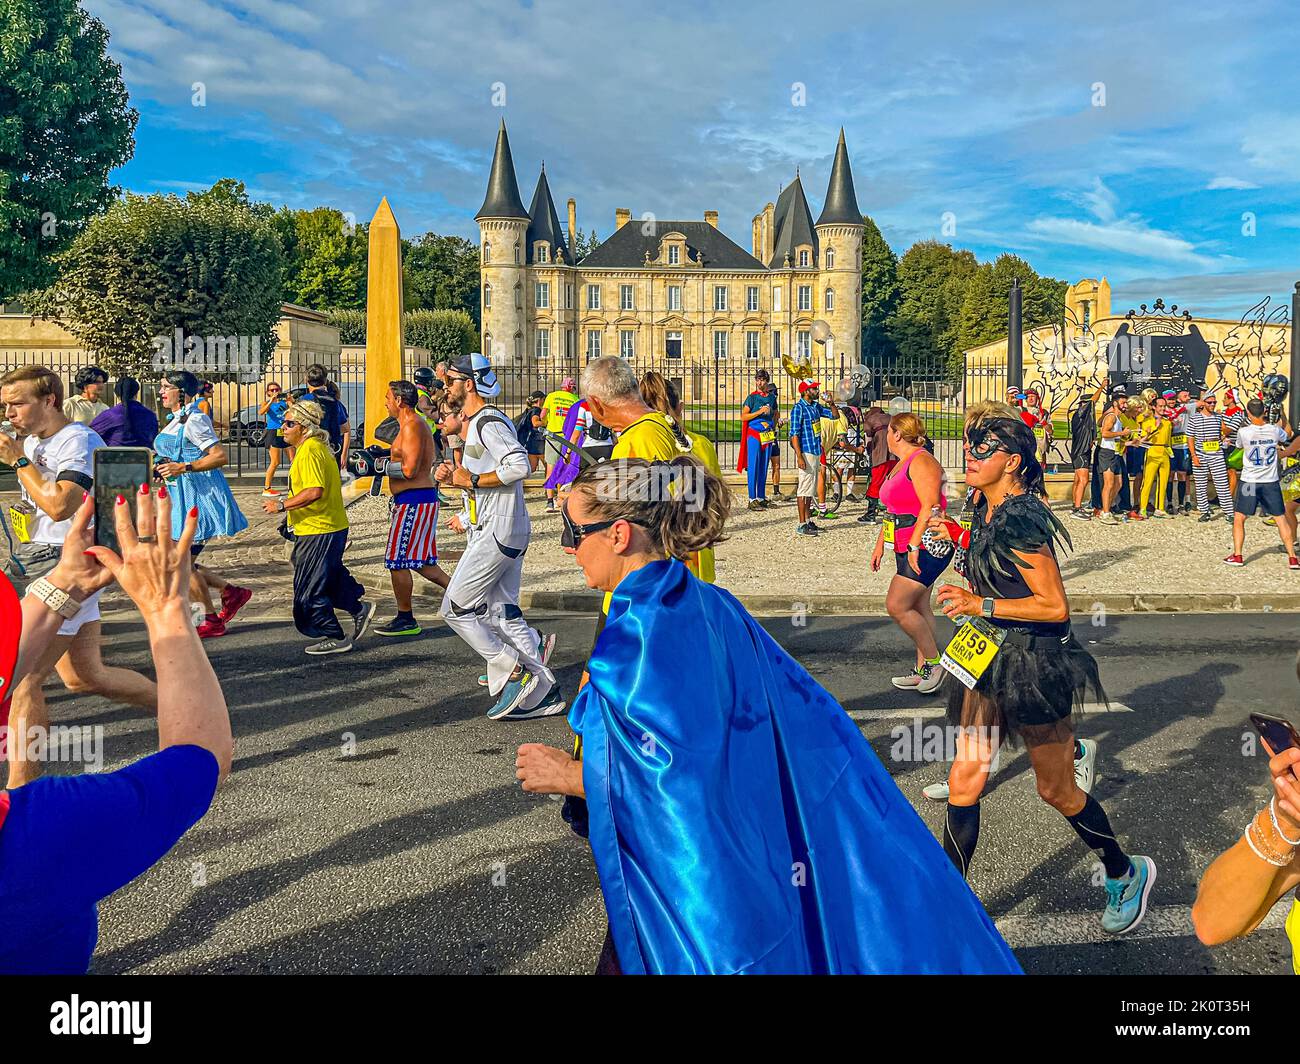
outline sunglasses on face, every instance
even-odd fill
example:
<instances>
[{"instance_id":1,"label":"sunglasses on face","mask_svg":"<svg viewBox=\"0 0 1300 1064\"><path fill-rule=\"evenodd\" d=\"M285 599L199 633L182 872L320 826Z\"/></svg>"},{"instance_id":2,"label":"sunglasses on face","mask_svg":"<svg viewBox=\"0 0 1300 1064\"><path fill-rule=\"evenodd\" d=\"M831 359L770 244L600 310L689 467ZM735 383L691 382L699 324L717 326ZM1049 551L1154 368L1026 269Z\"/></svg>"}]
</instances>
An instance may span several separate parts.
<instances>
[{"instance_id":1,"label":"sunglasses on face","mask_svg":"<svg viewBox=\"0 0 1300 1064\"><path fill-rule=\"evenodd\" d=\"M987 430L980 427L972 427L967 434L966 445L971 457L981 461L988 459L998 452L1010 453L1006 447L998 437Z\"/></svg>"},{"instance_id":2,"label":"sunglasses on face","mask_svg":"<svg viewBox=\"0 0 1300 1064\"><path fill-rule=\"evenodd\" d=\"M291 420L286 420L282 422L282 427L286 428L293 427L299 427L299 423L295 421Z\"/></svg>"},{"instance_id":3,"label":"sunglasses on face","mask_svg":"<svg viewBox=\"0 0 1300 1064\"><path fill-rule=\"evenodd\" d=\"M577 549L586 536L608 529L621 520L627 520L631 523L638 524L644 527L648 527L644 522L628 519L617 519L580 525L572 521L567 513L567 501L561 508L561 515L563 524L561 538L562 547Z\"/></svg>"}]
</instances>

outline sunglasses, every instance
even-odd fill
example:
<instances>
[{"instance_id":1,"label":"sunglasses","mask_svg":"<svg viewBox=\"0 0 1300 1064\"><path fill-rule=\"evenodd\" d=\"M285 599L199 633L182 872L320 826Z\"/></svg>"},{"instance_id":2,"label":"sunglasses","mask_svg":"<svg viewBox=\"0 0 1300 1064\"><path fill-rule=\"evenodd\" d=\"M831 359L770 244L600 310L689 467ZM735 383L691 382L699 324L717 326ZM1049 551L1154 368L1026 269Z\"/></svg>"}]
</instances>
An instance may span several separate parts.
<instances>
[{"instance_id":1,"label":"sunglasses","mask_svg":"<svg viewBox=\"0 0 1300 1064\"><path fill-rule=\"evenodd\" d=\"M633 519L618 518L613 520L577 525L568 515L566 502L561 508L561 516L563 524L561 538L562 547L577 549L586 536L605 530L616 524L620 520L625 520L643 527L650 527L644 522Z\"/></svg>"},{"instance_id":2,"label":"sunglasses","mask_svg":"<svg viewBox=\"0 0 1300 1064\"><path fill-rule=\"evenodd\" d=\"M282 423L282 427L299 427L299 423L295 421L291 420L284 420Z\"/></svg>"}]
</instances>

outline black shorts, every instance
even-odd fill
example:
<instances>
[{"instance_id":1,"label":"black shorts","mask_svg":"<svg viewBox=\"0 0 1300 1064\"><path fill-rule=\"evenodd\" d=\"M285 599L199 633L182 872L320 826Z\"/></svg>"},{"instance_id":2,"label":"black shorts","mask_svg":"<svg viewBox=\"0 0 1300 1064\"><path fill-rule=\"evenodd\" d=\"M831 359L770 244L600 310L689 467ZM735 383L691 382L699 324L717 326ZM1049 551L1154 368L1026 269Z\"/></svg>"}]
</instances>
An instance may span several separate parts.
<instances>
[{"instance_id":1,"label":"black shorts","mask_svg":"<svg viewBox=\"0 0 1300 1064\"><path fill-rule=\"evenodd\" d=\"M917 552L917 563L920 570L919 576L908 563L908 552L895 552L897 575L901 576L930 588L947 567L952 558L952 553L939 557L931 554L923 548Z\"/></svg>"},{"instance_id":2,"label":"black shorts","mask_svg":"<svg viewBox=\"0 0 1300 1064\"><path fill-rule=\"evenodd\" d=\"M1102 473L1110 473L1121 476L1125 474L1125 457L1116 451L1102 449L1099 453L1099 468Z\"/></svg>"},{"instance_id":3,"label":"black shorts","mask_svg":"<svg viewBox=\"0 0 1300 1064\"><path fill-rule=\"evenodd\" d=\"M1172 473L1186 473L1191 471L1190 453L1188 448L1173 448L1170 463L1170 469Z\"/></svg>"},{"instance_id":4,"label":"black shorts","mask_svg":"<svg viewBox=\"0 0 1300 1064\"><path fill-rule=\"evenodd\" d=\"M1145 463L1146 453L1145 448L1131 447L1125 451L1124 458L1129 477L1141 477Z\"/></svg>"},{"instance_id":5,"label":"black shorts","mask_svg":"<svg viewBox=\"0 0 1300 1064\"><path fill-rule=\"evenodd\" d=\"M1247 517L1255 515L1260 506L1268 516L1277 517L1285 514L1285 503L1279 481L1252 483L1239 480L1233 501L1235 511Z\"/></svg>"},{"instance_id":6,"label":"black shorts","mask_svg":"<svg viewBox=\"0 0 1300 1064\"><path fill-rule=\"evenodd\" d=\"M542 456L544 453L546 440L545 437L539 435L530 441L527 447L527 453L531 456Z\"/></svg>"},{"instance_id":7,"label":"black shorts","mask_svg":"<svg viewBox=\"0 0 1300 1064\"><path fill-rule=\"evenodd\" d=\"M285 441L280 430L267 430L264 440L265 446L268 448L287 449L288 445Z\"/></svg>"},{"instance_id":8,"label":"black shorts","mask_svg":"<svg viewBox=\"0 0 1300 1064\"><path fill-rule=\"evenodd\" d=\"M205 548L205 543L193 543L190 548L190 554L192 559L197 558Z\"/></svg>"},{"instance_id":9,"label":"black shorts","mask_svg":"<svg viewBox=\"0 0 1300 1064\"><path fill-rule=\"evenodd\" d=\"M1080 441L1072 441L1070 451L1072 470L1091 469L1094 445L1091 440L1082 440Z\"/></svg>"}]
</instances>

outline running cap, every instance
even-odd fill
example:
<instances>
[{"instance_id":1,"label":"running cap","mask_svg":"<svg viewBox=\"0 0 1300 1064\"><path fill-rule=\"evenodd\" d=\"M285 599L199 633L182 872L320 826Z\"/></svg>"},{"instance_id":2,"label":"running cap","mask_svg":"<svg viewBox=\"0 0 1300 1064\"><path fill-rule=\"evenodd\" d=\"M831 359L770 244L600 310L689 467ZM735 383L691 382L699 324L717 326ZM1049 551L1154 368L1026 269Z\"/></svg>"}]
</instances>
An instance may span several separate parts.
<instances>
[{"instance_id":1,"label":"running cap","mask_svg":"<svg viewBox=\"0 0 1300 1064\"><path fill-rule=\"evenodd\" d=\"M434 380L433 370L428 367L420 367L415 369L412 375L412 381L418 386L427 388L430 387Z\"/></svg>"},{"instance_id":2,"label":"running cap","mask_svg":"<svg viewBox=\"0 0 1300 1064\"><path fill-rule=\"evenodd\" d=\"M544 399L546 394L539 390L535 390L529 394L529 400L536 399Z\"/></svg>"},{"instance_id":3,"label":"running cap","mask_svg":"<svg viewBox=\"0 0 1300 1064\"><path fill-rule=\"evenodd\" d=\"M567 376L561 380L560 388L564 391L573 392L576 390L576 384L575 379L570 376Z\"/></svg>"},{"instance_id":4,"label":"running cap","mask_svg":"<svg viewBox=\"0 0 1300 1064\"><path fill-rule=\"evenodd\" d=\"M821 386L819 382L811 379L805 379L800 381L798 388L799 393L802 397L809 390L817 389Z\"/></svg>"},{"instance_id":5,"label":"running cap","mask_svg":"<svg viewBox=\"0 0 1300 1064\"><path fill-rule=\"evenodd\" d=\"M323 417L323 410L318 402L310 400L299 400L290 404L284 414L284 419L309 427L317 429L321 428Z\"/></svg>"},{"instance_id":6,"label":"running cap","mask_svg":"<svg viewBox=\"0 0 1300 1064\"><path fill-rule=\"evenodd\" d=\"M475 352L467 356L461 356L452 362L451 367L457 374L473 379L477 394L484 398L494 398L500 394L501 386L489 361L482 353Z\"/></svg>"}]
</instances>

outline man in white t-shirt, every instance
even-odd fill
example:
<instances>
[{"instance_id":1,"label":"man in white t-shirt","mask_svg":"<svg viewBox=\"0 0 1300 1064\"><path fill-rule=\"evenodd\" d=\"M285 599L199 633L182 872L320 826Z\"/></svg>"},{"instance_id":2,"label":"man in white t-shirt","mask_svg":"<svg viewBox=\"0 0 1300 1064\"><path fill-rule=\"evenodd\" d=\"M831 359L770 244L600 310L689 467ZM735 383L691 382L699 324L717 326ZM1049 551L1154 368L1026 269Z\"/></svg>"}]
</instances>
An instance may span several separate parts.
<instances>
[{"instance_id":1,"label":"man in white t-shirt","mask_svg":"<svg viewBox=\"0 0 1300 1064\"><path fill-rule=\"evenodd\" d=\"M1236 431L1236 445L1242 449L1242 468L1234 500L1233 553L1224 559L1228 565L1245 565L1242 555L1244 544L1246 519L1262 506L1266 514L1275 518L1279 535L1288 555L1288 569L1300 573L1300 562L1295 549L1296 521L1287 513L1280 485L1280 459L1300 452L1300 436L1287 447L1287 432L1278 425L1264 422L1265 407L1260 399L1251 399L1246 408L1247 421Z\"/></svg>"},{"instance_id":2,"label":"man in white t-shirt","mask_svg":"<svg viewBox=\"0 0 1300 1064\"><path fill-rule=\"evenodd\" d=\"M100 436L86 426L69 420L62 412L63 390L61 378L45 367L27 366L0 377L0 395L4 416L26 438L21 442L0 432L0 462L15 466L24 501L31 511L19 523L24 527L16 557L33 579L51 571L71 523L72 517L93 485L93 450L104 445ZM29 782L41 773L41 762L26 759L28 737L48 733L48 718L41 686L51 670L56 669L69 692L95 694L157 712L157 690L154 682L134 671L106 666L101 657L101 625L97 593L83 601L77 614L63 622L57 635L13 692L7 747L10 789Z\"/></svg>"}]
</instances>

